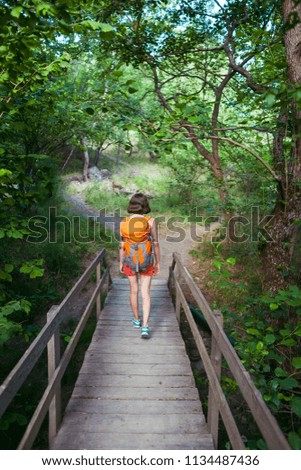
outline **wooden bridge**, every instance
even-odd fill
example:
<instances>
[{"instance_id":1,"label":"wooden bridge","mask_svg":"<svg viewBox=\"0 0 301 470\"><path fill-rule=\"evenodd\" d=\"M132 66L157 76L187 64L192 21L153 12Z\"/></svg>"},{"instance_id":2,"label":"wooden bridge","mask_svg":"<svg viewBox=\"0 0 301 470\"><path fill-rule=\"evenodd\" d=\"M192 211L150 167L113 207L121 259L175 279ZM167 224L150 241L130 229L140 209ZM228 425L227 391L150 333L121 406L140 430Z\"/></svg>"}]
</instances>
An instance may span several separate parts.
<instances>
[{"instance_id":1,"label":"wooden bridge","mask_svg":"<svg viewBox=\"0 0 301 470\"><path fill-rule=\"evenodd\" d=\"M223 392L220 383L222 357L225 358L234 377L262 435L270 449L290 449L289 445L223 331L221 312L213 312L178 256L174 254L168 280L153 278L151 289L152 305L150 326L151 339L141 339L139 329L132 328L129 302L128 281L124 279L111 279L109 269L105 263L104 249L97 256L60 305L49 310L47 323L0 388L0 417L5 411L47 346L48 353L48 369L49 383L19 445L18 449L31 449L47 413L49 418L49 449L146 449L218 449L219 417L223 420L233 449L244 449L244 443ZM83 330L95 306L97 323L94 335L86 354L70 400L61 423L61 381ZM209 380L208 411L206 419L204 415L190 364L179 327L180 315L186 315ZM75 298L91 278L96 269L96 286L66 349L61 358L59 337L60 325L65 319ZM208 352L186 300L184 287L188 288L204 315L212 334L211 346ZM102 306L100 293L108 290L107 298Z\"/></svg>"}]
</instances>

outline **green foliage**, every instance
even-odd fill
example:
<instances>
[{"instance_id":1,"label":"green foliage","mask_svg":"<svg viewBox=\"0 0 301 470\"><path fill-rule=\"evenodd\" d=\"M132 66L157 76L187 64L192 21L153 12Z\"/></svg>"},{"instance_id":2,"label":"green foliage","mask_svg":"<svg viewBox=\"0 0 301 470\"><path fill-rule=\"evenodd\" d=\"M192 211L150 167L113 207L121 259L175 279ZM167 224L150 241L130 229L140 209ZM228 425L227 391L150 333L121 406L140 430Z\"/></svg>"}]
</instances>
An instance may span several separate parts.
<instances>
[{"instance_id":1,"label":"green foliage","mask_svg":"<svg viewBox=\"0 0 301 470\"><path fill-rule=\"evenodd\" d=\"M197 207L198 213L216 216L225 211L245 214L253 204L266 214L270 212L277 198L278 184L272 174L275 169L286 184L290 177L291 156L295 141L293 111L301 102L300 87L287 82L282 17L280 2L230 1L213 10L211 1L168 0L164 2L84 1L7 0L1 4L0 27L0 219L1 264L0 269L0 348L4 347L15 334L23 334L26 340L32 334L26 325L43 304L44 308L62 295L61 286L79 272L81 257L97 247L92 227L80 222L80 231L87 240L80 242L74 238L75 222L56 228L40 208L48 206L56 189L57 174L72 145L79 159L87 145L90 152L111 147L117 156L134 164L133 152L139 150L134 169L118 171L117 181L132 190L141 189L151 193L153 213L191 215L191 209ZM300 395L297 383L300 372L300 328L296 322L300 316L300 291L296 284L271 296L262 296L257 245L233 246L227 250L219 243L209 247L208 286L214 291L216 304L224 305L227 325L235 320L241 339L238 346L242 359L253 375L266 400L280 419L287 413L293 416L291 427L283 420L291 446L301 448L298 426L300 415ZM84 191L87 202L100 209L126 208L128 197L108 191L100 184L93 184ZM48 226L47 239L40 244L30 244L25 240L30 233L27 219L39 213ZM278 137L285 133L278 162L273 161ZM155 153L157 165L145 164L147 150ZM101 244L109 248L115 245L101 232ZM233 392L236 385L224 377L224 384ZM8 420L20 423L20 417L12 415ZM293 177L294 190L299 188L298 178ZM265 444L258 439L256 445L263 449ZM49 243L51 234L56 236L55 243ZM218 168L222 178L213 175ZM283 115L290 116L284 126Z\"/></svg>"},{"instance_id":2,"label":"green foliage","mask_svg":"<svg viewBox=\"0 0 301 470\"><path fill-rule=\"evenodd\" d=\"M301 398L299 389L300 377L301 359L298 355L301 334L300 321L301 311L300 307L301 299L301 290L296 286L292 286L287 290L278 291L273 297L264 295L257 298L250 296L247 304L239 315L235 314L224 307L224 312L226 323L226 329L231 328L231 336L235 341L235 347L244 365L250 373L258 389L287 434L290 443L294 449L299 449L299 438L297 433L293 433L291 429L300 427L301 409ZM289 423L286 418L288 413L291 417Z\"/></svg>"},{"instance_id":3,"label":"green foliage","mask_svg":"<svg viewBox=\"0 0 301 470\"><path fill-rule=\"evenodd\" d=\"M21 325L13 320L12 321L9 317L17 312L23 312L27 315L30 311L31 304L27 300L23 300L15 301L16 300L5 303L3 306L0 306L0 350L3 346L13 335L21 333L22 329Z\"/></svg>"},{"instance_id":4,"label":"green foliage","mask_svg":"<svg viewBox=\"0 0 301 470\"><path fill-rule=\"evenodd\" d=\"M273 294L262 293L260 282L260 265L256 266L257 261L252 253L253 249L249 243L230 247L221 243L214 243L193 254L197 257L201 266L205 263L211 265L209 273L212 280L207 278L206 287L214 296L215 302L213 306L223 311L225 329L241 360L250 374L261 394L287 436L292 448L299 449L301 417L301 397L300 393L301 367L300 349L301 333L300 321L301 313L301 289L295 285L291 285L285 290L280 290ZM230 401L237 391L236 384L227 373L227 368L225 364L222 379L223 388ZM247 442L248 448L265 448L263 442L255 436Z\"/></svg>"}]
</instances>

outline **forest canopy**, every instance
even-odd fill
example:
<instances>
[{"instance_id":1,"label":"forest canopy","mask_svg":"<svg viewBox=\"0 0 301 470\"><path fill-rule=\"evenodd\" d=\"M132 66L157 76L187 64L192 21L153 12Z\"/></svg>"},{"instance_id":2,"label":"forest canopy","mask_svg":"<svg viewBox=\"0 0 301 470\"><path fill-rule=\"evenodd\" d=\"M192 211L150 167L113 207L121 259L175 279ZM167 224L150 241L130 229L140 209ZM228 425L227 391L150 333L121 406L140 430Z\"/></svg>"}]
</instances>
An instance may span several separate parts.
<instances>
[{"instance_id":1,"label":"forest canopy","mask_svg":"<svg viewBox=\"0 0 301 470\"><path fill-rule=\"evenodd\" d=\"M300 389L296 380L301 366L298 349L300 345L301 285L300 271L301 221L301 0L204 0L114 0L108 1L76 0L0 0L0 241L1 245L0 282L0 351L5 351L11 339L19 335L29 341L34 335L29 318L37 311L41 299L49 306L58 295L57 274L67 277L78 268L86 247L27 243L30 232L29 221L32 216L48 217L48 207L60 204L57 199L69 168L75 165L83 182L89 182L91 166L102 168L106 152L112 151L119 163L122 156L132 168L143 164L159 165L161 175L168 171L168 181L161 182L165 189L153 203L158 212L179 213L188 218L196 210L198 214L222 221L227 232L225 245L218 237L211 253L219 283L231 289L229 268L239 259L240 240L251 240L244 253L252 254L260 273L260 303L257 292L244 297L253 314L238 308L239 322L248 322L249 336L239 352L259 381L265 399L277 414L293 413L292 424L284 420L284 426L295 448L301 448L301 434L296 431L301 415ZM274 357L265 358L265 352L274 345ZM106 201L121 202L109 194ZM275 367L279 381L272 383ZM166 205L159 204L168 192ZM147 182L147 171L143 171L143 183ZM229 255L222 259L222 246ZM254 365L249 358L252 354L256 356ZM261 341L264 349L255 349ZM74 256L71 263L68 249Z\"/></svg>"}]
</instances>

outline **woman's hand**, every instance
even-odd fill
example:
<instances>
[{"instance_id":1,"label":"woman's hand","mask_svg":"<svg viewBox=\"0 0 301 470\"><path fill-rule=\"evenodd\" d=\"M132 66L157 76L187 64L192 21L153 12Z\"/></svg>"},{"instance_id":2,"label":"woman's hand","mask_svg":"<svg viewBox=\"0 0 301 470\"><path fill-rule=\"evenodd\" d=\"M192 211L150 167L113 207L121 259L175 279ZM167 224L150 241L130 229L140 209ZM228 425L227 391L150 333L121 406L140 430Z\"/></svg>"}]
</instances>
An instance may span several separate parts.
<instances>
[{"instance_id":1,"label":"woman's hand","mask_svg":"<svg viewBox=\"0 0 301 470\"><path fill-rule=\"evenodd\" d=\"M160 264L156 264L154 268L154 274L155 276L159 274L160 272Z\"/></svg>"},{"instance_id":2,"label":"woman's hand","mask_svg":"<svg viewBox=\"0 0 301 470\"><path fill-rule=\"evenodd\" d=\"M120 263L120 273L124 274L123 268L123 264L121 261Z\"/></svg>"}]
</instances>

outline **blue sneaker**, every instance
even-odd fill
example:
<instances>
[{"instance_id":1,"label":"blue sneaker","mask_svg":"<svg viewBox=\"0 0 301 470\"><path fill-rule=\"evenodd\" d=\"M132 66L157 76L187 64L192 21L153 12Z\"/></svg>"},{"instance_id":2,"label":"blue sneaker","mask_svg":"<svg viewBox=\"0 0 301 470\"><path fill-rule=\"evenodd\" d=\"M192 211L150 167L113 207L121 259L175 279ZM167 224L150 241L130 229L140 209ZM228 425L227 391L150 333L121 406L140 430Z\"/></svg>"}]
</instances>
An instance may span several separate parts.
<instances>
[{"instance_id":1,"label":"blue sneaker","mask_svg":"<svg viewBox=\"0 0 301 470\"><path fill-rule=\"evenodd\" d=\"M141 320L138 319L138 320L133 317L132 322L133 326L136 328L140 328L141 326Z\"/></svg>"},{"instance_id":2,"label":"blue sneaker","mask_svg":"<svg viewBox=\"0 0 301 470\"><path fill-rule=\"evenodd\" d=\"M148 339L150 337L150 333L149 328L148 326L143 326L141 329L141 338Z\"/></svg>"}]
</instances>

